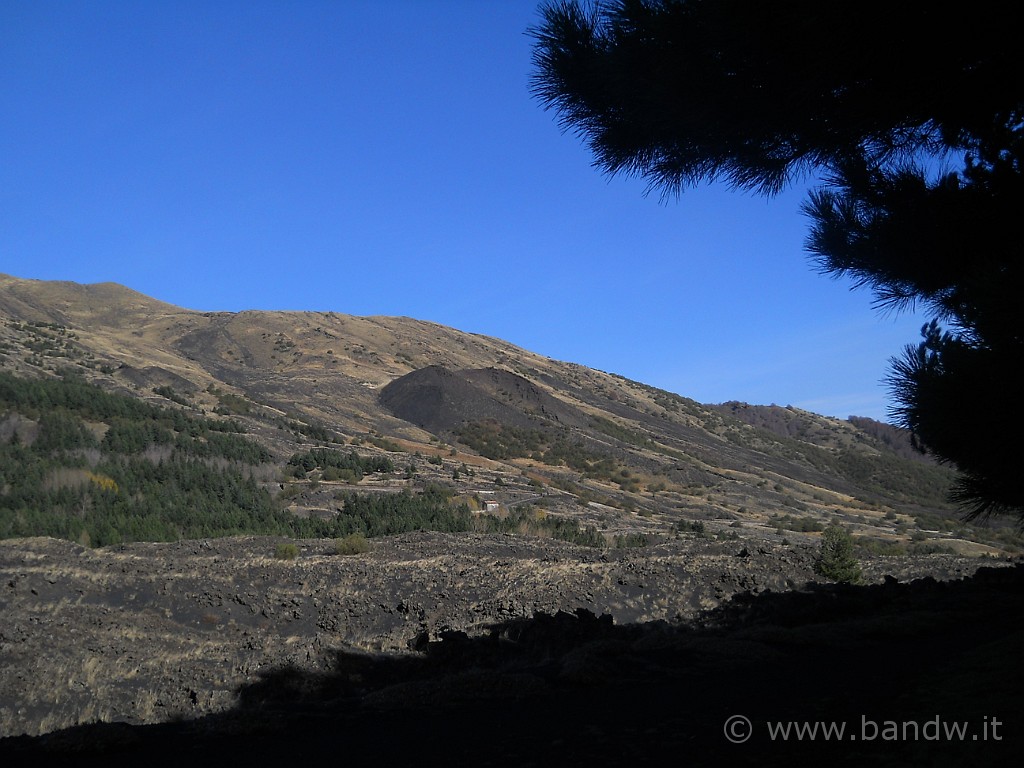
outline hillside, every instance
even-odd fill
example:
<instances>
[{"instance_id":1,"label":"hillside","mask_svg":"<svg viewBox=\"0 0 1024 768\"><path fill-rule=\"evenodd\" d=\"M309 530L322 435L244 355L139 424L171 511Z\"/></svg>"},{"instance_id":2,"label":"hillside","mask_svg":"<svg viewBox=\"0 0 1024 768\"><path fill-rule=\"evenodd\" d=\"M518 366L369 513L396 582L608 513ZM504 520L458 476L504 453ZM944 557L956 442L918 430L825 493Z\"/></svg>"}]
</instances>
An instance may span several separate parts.
<instances>
[{"instance_id":1,"label":"hillside","mask_svg":"<svg viewBox=\"0 0 1024 768\"><path fill-rule=\"evenodd\" d=\"M216 425L230 422L239 439L253 440L266 454L248 471L281 508L301 517L332 515L340 492L414 490L435 482L476 510L489 501L506 515L525 501L545 515L606 536L664 540L689 530L779 542L816 532L833 520L848 526L864 546L888 552L940 550L968 554L1015 552L1020 540L1009 529L960 525L945 498L952 474L911 451L899 430L864 419L837 420L794 409L740 404L706 405L614 375L536 355L502 341L407 318L355 317L329 312L198 312L174 307L113 284L83 285L0 277L0 369L19 378L74 376L76 380ZM299 476L286 465L291 457L320 445L388 458L395 471L354 480L314 464ZM6 434L38 428L38 416L7 406ZM94 418L92 430L110 427Z\"/></svg>"}]
</instances>

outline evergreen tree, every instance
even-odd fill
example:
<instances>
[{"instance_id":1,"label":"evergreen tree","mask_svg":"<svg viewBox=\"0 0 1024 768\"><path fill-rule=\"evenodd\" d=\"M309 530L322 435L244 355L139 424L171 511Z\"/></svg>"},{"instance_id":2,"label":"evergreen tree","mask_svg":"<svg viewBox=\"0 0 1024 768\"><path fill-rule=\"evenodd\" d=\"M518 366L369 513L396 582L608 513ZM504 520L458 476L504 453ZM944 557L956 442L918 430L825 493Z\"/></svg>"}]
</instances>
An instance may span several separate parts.
<instances>
[{"instance_id":1,"label":"evergreen tree","mask_svg":"<svg viewBox=\"0 0 1024 768\"><path fill-rule=\"evenodd\" d=\"M846 529L834 524L827 527L823 532L819 557L815 560L814 569L817 574L834 581L855 584L860 582L862 577L861 568L853 552L853 546L852 537Z\"/></svg>"},{"instance_id":2,"label":"evergreen tree","mask_svg":"<svg viewBox=\"0 0 1024 768\"><path fill-rule=\"evenodd\" d=\"M889 380L894 398L893 417L913 432L919 446L961 470L956 496L968 516L1013 511L1024 521L1024 488L1013 481L1017 454L1009 441L1021 426L1016 368L1024 353L1024 339L1014 313L1023 288L1019 218L1024 198L1024 57L1010 5L987 0L972 3L968 11L977 24L956 25L948 7L921 0L903 2L790 0L623 0L601 4L551 3L542 8L542 22L535 30L535 95L558 112L563 126L581 134L594 154L595 165L607 173L638 175L668 195L702 182L721 180L743 189L771 195L812 173L823 179L804 207L811 221L808 250L823 273L848 277L873 291L879 308L897 311L919 305L936 319L923 329L923 341L894 358Z\"/></svg>"}]
</instances>

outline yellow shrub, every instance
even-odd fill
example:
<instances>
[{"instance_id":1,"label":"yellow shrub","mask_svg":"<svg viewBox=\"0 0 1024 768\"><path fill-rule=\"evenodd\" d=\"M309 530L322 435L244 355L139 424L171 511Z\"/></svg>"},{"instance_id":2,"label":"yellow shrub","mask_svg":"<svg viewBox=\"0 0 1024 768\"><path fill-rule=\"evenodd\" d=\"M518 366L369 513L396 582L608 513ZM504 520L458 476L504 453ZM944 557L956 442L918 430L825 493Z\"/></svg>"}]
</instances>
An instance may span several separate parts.
<instances>
[{"instance_id":1,"label":"yellow shrub","mask_svg":"<svg viewBox=\"0 0 1024 768\"><path fill-rule=\"evenodd\" d=\"M108 491L114 493L118 493L119 487L115 480L105 475L93 473L89 473L89 478L90 482L103 491Z\"/></svg>"}]
</instances>

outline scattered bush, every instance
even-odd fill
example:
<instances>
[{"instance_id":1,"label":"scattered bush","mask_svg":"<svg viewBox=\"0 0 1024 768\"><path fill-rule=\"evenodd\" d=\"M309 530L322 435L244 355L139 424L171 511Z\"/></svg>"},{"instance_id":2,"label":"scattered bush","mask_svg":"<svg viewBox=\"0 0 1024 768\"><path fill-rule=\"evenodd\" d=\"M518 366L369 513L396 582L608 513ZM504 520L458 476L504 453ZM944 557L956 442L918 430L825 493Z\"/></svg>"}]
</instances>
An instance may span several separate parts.
<instances>
[{"instance_id":1,"label":"scattered bush","mask_svg":"<svg viewBox=\"0 0 1024 768\"><path fill-rule=\"evenodd\" d=\"M788 514L784 515L774 514L769 518L769 523L775 525L778 530L787 530L799 532L815 532L822 531L826 528L820 521L810 516L798 517Z\"/></svg>"},{"instance_id":2,"label":"scattered bush","mask_svg":"<svg viewBox=\"0 0 1024 768\"><path fill-rule=\"evenodd\" d=\"M298 547L293 543L282 543L277 545L275 552L275 558L281 560L293 560L297 558L298 554Z\"/></svg>"},{"instance_id":3,"label":"scattered bush","mask_svg":"<svg viewBox=\"0 0 1024 768\"><path fill-rule=\"evenodd\" d=\"M707 535L704 523L700 521L692 521L685 520L676 522L675 526L677 533L692 534L699 538L703 538Z\"/></svg>"},{"instance_id":4,"label":"scattered bush","mask_svg":"<svg viewBox=\"0 0 1024 768\"><path fill-rule=\"evenodd\" d=\"M369 549L369 543L363 534L359 533L353 533L341 538L336 539L334 543L336 555L352 555L366 553Z\"/></svg>"}]
</instances>

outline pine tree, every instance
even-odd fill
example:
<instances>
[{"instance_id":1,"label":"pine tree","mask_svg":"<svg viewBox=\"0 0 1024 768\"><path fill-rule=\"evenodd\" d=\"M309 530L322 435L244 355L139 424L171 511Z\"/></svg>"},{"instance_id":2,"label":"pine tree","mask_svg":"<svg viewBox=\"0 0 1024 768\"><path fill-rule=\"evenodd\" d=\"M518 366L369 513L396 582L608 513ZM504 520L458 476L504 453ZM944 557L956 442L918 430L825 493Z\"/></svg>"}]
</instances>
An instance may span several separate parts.
<instances>
[{"instance_id":1,"label":"pine tree","mask_svg":"<svg viewBox=\"0 0 1024 768\"><path fill-rule=\"evenodd\" d=\"M853 543L852 538L848 531L841 526L833 524L827 527L822 535L820 553L814 564L814 569L817 574L834 581L855 584L860 582L862 578L861 568L853 552Z\"/></svg>"}]
</instances>

